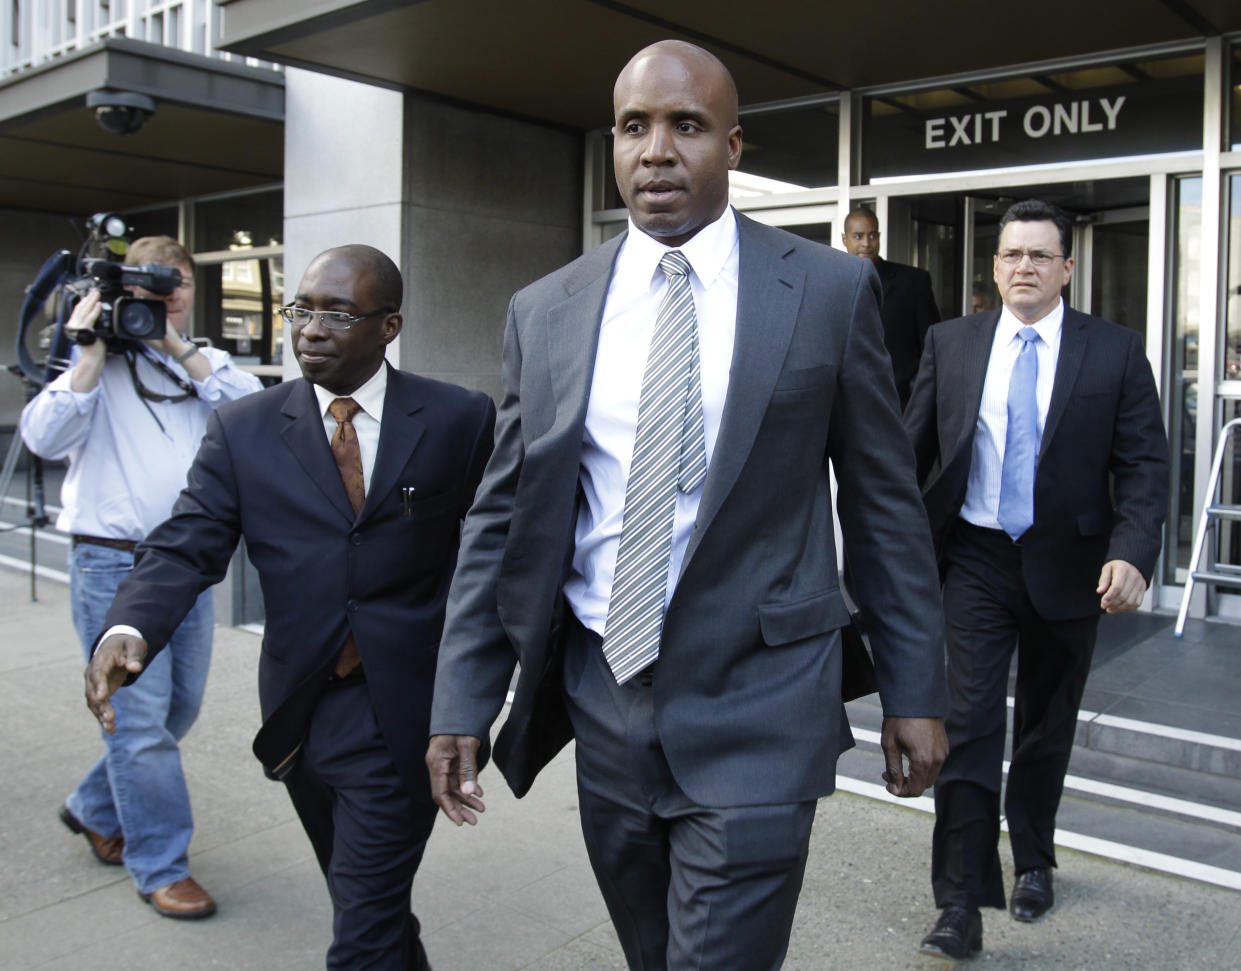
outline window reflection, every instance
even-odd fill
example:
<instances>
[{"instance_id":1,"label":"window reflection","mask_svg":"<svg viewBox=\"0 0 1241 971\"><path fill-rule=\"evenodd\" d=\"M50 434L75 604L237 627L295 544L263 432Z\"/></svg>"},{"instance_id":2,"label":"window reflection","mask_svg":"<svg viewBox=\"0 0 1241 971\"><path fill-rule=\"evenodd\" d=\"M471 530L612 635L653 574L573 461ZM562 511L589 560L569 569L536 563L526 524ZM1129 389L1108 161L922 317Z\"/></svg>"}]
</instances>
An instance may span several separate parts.
<instances>
[{"instance_id":1,"label":"window reflection","mask_svg":"<svg viewBox=\"0 0 1241 971\"><path fill-rule=\"evenodd\" d=\"M1229 381L1241 381L1241 175L1232 175L1228 181L1230 203L1227 210L1227 223L1225 230L1228 241L1225 271L1227 283L1225 310L1223 368L1222 379Z\"/></svg>"},{"instance_id":2,"label":"window reflection","mask_svg":"<svg viewBox=\"0 0 1241 971\"><path fill-rule=\"evenodd\" d=\"M1171 508L1168 516L1165 550L1165 582L1178 583L1176 572L1188 566L1195 523L1193 519L1195 448L1198 396L1199 284L1201 260L1201 214L1202 181L1200 177L1186 177L1176 181L1174 246L1172 282L1173 316L1168 379L1170 413L1168 430L1172 457Z\"/></svg>"}]
</instances>

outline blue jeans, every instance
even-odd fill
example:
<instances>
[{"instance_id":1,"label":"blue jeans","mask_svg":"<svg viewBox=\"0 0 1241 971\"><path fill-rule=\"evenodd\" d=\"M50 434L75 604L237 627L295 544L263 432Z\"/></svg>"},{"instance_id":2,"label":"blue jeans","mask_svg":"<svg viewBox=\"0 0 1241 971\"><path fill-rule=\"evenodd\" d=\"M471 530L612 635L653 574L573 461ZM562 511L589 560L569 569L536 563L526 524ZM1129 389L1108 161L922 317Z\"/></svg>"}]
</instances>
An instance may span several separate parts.
<instances>
[{"instance_id":1,"label":"blue jeans","mask_svg":"<svg viewBox=\"0 0 1241 971\"><path fill-rule=\"evenodd\" d=\"M198 716L209 668L214 620L211 589L201 595L168 644L133 684L120 688L111 700L116 714L116 734L101 733L106 750L65 802L69 810L82 824L106 837L124 836L123 860L139 891L146 894L188 876L188 847L194 826L177 744ZM103 630L104 618L122 579L133 569L133 553L85 543L72 546L69 561L73 620L88 660L92 645Z\"/></svg>"}]
</instances>

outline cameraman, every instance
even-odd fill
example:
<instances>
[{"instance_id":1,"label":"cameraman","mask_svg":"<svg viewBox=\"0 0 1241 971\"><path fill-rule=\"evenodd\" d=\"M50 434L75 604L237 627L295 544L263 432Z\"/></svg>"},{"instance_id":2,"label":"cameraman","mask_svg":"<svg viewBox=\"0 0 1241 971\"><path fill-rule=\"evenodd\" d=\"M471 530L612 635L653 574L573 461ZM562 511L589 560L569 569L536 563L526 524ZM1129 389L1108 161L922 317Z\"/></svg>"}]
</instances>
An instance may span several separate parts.
<instances>
[{"instance_id":1,"label":"cameraman","mask_svg":"<svg viewBox=\"0 0 1241 971\"><path fill-rule=\"evenodd\" d=\"M164 300L168 322L162 340L116 344L111 352L103 339L74 346L71 368L48 384L23 410L19 429L28 448L43 459L69 459L57 527L73 536L69 560L73 620L88 659L120 580L133 568L135 545L168 516L203 436L209 414L217 405L261 389L259 379L235 367L226 351L196 346L184 336L193 305L193 261L187 250L169 236L136 239L126 257L126 264L157 263L179 269L183 282L167 296L136 289L135 296ZM144 677L116 695L116 734L104 734L105 752L63 804L59 817L71 831L85 835L96 857L105 864L125 864L141 895L163 916L198 919L216 912L210 895L189 875L187 850L194 826L177 744L198 715L208 671L214 621L211 590L206 590ZM100 293L93 289L79 301L65 327L70 336L93 329L101 313Z\"/></svg>"}]
</instances>

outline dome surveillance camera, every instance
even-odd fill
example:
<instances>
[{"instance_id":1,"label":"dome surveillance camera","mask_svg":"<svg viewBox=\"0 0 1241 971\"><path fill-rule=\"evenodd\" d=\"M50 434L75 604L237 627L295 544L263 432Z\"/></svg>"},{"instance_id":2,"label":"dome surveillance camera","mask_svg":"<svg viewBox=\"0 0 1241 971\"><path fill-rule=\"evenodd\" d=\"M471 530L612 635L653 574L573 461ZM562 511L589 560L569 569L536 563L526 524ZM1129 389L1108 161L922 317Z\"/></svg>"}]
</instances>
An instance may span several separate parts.
<instances>
[{"instance_id":1,"label":"dome surveillance camera","mask_svg":"<svg viewBox=\"0 0 1241 971\"><path fill-rule=\"evenodd\" d=\"M122 135L133 134L140 130L150 116L154 114L156 107L155 101L144 95L128 92L101 90L88 93L86 100L87 107L93 109L98 122L103 129L113 134Z\"/></svg>"}]
</instances>

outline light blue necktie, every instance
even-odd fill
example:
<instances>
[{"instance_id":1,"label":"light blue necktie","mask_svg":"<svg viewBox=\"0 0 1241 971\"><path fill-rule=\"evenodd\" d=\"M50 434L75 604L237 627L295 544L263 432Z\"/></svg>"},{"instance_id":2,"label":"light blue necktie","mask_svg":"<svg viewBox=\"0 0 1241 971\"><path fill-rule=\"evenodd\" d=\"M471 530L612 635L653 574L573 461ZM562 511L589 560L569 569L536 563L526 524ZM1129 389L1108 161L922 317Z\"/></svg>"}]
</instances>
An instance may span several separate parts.
<instances>
[{"instance_id":1,"label":"light blue necktie","mask_svg":"<svg viewBox=\"0 0 1241 971\"><path fill-rule=\"evenodd\" d=\"M1036 343L1040 337L1034 328L1026 326L1017 333L1022 343L1011 375L1007 403L1007 426L998 511L998 521L1006 533L1016 542L1032 524L1034 519L1034 483L1038 445L1038 409L1036 393L1038 369Z\"/></svg>"}]
</instances>

